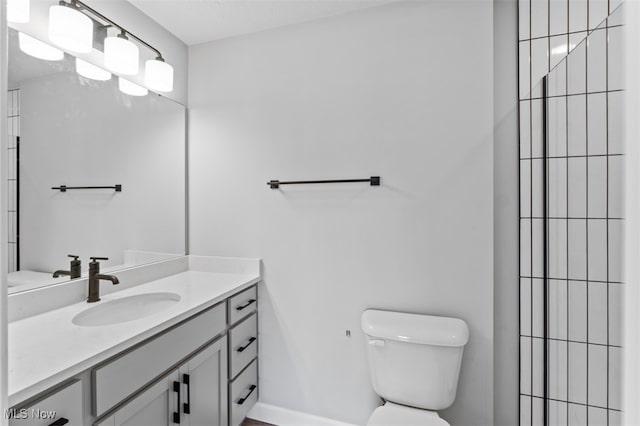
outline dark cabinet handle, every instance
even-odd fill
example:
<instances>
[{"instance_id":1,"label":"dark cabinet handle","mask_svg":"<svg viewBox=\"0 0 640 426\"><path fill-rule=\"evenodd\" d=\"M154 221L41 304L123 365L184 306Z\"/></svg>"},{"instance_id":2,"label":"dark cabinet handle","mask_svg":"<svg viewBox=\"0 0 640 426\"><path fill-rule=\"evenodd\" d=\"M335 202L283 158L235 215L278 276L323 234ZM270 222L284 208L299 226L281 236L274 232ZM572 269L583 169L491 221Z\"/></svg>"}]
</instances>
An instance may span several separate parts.
<instances>
[{"instance_id":1,"label":"dark cabinet handle","mask_svg":"<svg viewBox=\"0 0 640 426\"><path fill-rule=\"evenodd\" d=\"M242 405L249 397L256 388L258 386L254 385L251 385L248 392L244 397L240 398L237 402L238 405Z\"/></svg>"},{"instance_id":2,"label":"dark cabinet handle","mask_svg":"<svg viewBox=\"0 0 640 426\"><path fill-rule=\"evenodd\" d=\"M251 304L256 302L256 300L254 299L250 299L244 304L236 307L237 312L238 311L240 311L250 306Z\"/></svg>"},{"instance_id":3,"label":"dark cabinet handle","mask_svg":"<svg viewBox=\"0 0 640 426\"><path fill-rule=\"evenodd\" d=\"M244 346L239 346L241 347L237 348L237 352L242 352L250 346L256 339L256 337L251 337L248 341Z\"/></svg>"},{"instance_id":4,"label":"dark cabinet handle","mask_svg":"<svg viewBox=\"0 0 640 426\"><path fill-rule=\"evenodd\" d=\"M68 422L69 424L69 420L65 418L61 418L48 425L50 426L62 426L67 424Z\"/></svg>"},{"instance_id":5,"label":"dark cabinet handle","mask_svg":"<svg viewBox=\"0 0 640 426\"><path fill-rule=\"evenodd\" d=\"M190 376L187 374L183 374L183 384L187 385L187 400L188 401L183 404L183 412L186 414L190 414Z\"/></svg>"},{"instance_id":6,"label":"dark cabinet handle","mask_svg":"<svg viewBox=\"0 0 640 426\"><path fill-rule=\"evenodd\" d=\"M173 423L178 424L180 424L180 412L181 402L180 389L181 385L179 381L174 381L173 384L173 391L177 393L177 407L178 411L173 413Z\"/></svg>"}]
</instances>

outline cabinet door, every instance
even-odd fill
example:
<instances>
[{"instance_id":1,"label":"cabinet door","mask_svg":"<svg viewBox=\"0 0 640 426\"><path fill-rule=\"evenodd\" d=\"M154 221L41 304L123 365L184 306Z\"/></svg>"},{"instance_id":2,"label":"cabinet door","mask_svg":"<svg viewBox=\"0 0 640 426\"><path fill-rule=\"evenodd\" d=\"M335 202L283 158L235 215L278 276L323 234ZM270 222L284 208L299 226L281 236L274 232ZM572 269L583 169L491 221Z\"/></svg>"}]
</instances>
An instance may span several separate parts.
<instances>
[{"instance_id":1,"label":"cabinet door","mask_svg":"<svg viewBox=\"0 0 640 426\"><path fill-rule=\"evenodd\" d=\"M77 426L81 426L83 422L82 382L76 380L60 390L41 400L25 408L17 409L11 409L8 414L13 418L9 418L9 426L18 426L22 425L39 426L60 425Z\"/></svg>"},{"instance_id":2,"label":"cabinet door","mask_svg":"<svg viewBox=\"0 0 640 426\"><path fill-rule=\"evenodd\" d=\"M227 338L224 336L193 357L180 367L180 378L183 385L184 402L182 411L186 426L221 426L227 424L227 388L226 384L227 372Z\"/></svg>"},{"instance_id":3,"label":"cabinet door","mask_svg":"<svg viewBox=\"0 0 640 426\"><path fill-rule=\"evenodd\" d=\"M124 406L107 418L96 423L96 425L105 426L165 426L177 424L179 420L178 405L178 400L182 398L181 391L178 379L178 371L174 372L164 377L140 394L132 399ZM175 413L178 417L174 418Z\"/></svg>"}]
</instances>

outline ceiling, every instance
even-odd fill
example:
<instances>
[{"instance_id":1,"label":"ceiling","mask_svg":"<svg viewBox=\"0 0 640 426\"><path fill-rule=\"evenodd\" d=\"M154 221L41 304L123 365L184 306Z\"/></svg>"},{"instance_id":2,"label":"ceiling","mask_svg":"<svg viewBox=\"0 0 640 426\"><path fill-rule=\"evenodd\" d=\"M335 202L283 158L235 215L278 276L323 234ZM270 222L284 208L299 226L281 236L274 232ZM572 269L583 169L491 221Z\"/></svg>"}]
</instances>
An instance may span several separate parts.
<instances>
[{"instance_id":1,"label":"ceiling","mask_svg":"<svg viewBox=\"0 0 640 426\"><path fill-rule=\"evenodd\" d=\"M205 42L241 35L308 21L384 4L396 0L128 0L135 6L168 30L189 46Z\"/></svg>"}]
</instances>

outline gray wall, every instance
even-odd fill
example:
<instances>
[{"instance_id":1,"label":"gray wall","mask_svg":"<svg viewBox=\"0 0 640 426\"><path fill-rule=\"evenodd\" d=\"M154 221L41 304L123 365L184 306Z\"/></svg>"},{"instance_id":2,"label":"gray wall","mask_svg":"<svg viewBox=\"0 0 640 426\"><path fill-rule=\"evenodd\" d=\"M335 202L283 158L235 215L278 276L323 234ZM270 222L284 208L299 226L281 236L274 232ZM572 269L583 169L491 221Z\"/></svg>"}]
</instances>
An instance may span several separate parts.
<instances>
[{"instance_id":1,"label":"gray wall","mask_svg":"<svg viewBox=\"0 0 640 426\"><path fill-rule=\"evenodd\" d=\"M471 337L464 356L458 399L442 416L455 425L493 425L494 301L494 229L493 3L472 1L400 2L399 3L258 34L194 46L189 52L190 162L190 252L201 255L259 256L264 259L264 284L261 295L261 401L352 423L363 424L378 402L370 386L360 315L368 307L462 317L470 325ZM381 174L384 186L375 189L365 185L302 186L271 190L264 184L271 179L364 177Z\"/></svg>"}]
</instances>

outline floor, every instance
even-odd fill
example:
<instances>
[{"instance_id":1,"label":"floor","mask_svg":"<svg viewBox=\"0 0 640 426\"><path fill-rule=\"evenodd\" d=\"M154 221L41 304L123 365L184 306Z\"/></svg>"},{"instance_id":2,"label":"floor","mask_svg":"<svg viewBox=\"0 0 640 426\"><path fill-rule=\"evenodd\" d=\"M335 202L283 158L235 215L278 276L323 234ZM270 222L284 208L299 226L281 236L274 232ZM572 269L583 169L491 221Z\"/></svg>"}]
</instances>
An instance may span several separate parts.
<instances>
[{"instance_id":1,"label":"floor","mask_svg":"<svg viewBox=\"0 0 640 426\"><path fill-rule=\"evenodd\" d=\"M253 419L247 418L246 418L242 424L242 426L276 426L271 424L262 422Z\"/></svg>"}]
</instances>

